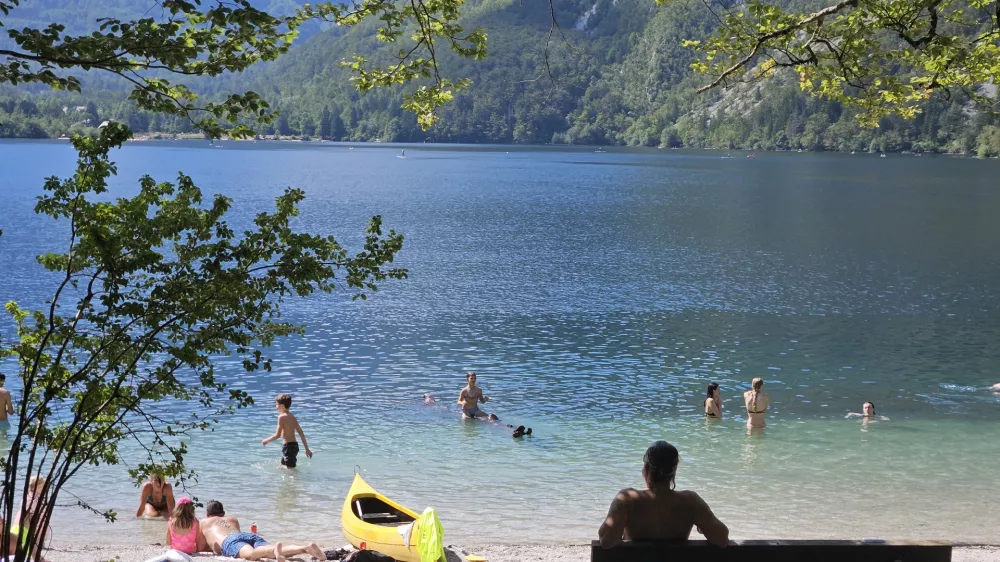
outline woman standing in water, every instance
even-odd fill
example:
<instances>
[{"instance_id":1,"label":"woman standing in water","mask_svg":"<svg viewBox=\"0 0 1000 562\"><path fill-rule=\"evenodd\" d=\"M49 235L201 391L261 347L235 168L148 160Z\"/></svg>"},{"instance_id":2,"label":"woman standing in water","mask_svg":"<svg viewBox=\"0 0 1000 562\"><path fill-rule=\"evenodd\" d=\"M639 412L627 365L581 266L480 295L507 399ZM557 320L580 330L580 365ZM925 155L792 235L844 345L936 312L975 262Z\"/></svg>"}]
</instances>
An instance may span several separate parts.
<instances>
[{"instance_id":1,"label":"woman standing in water","mask_svg":"<svg viewBox=\"0 0 1000 562\"><path fill-rule=\"evenodd\" d=\"M761 391L764 382L762 378L758 377L752 380L752 388L744 393L744 396L748 418L747 425L748 429L763 428L766 426L765 419L765 413L769 405L769 396Z\"/></svg>"},{"instance_id":2,"label":"woman standing in water","mask_svg":"<svg viewBox=\"0 0 1000 562\"><path fill-rule=\"evenodd\" d=\"M710 418L722 419L722 404L719 387L718 383L713 382L708 384L707 391L707 396L704 405L705 415Z\"/></svg>"}]
</instances>

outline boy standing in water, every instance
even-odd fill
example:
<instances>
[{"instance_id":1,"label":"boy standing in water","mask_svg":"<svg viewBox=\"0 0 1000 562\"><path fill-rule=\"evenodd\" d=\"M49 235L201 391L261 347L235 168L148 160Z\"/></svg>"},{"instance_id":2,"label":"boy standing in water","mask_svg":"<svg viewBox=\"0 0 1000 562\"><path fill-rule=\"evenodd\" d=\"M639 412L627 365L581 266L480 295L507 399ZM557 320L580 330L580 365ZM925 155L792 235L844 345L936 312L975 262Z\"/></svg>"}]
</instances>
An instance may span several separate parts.
<instances>
[{"instance_id":1,"label":"boy standing in water","mask_svg":"<svg viewBox=\"0 0 1000 562\"><path fill-rule=\"evenodd\" d=\"M478 402L488 402L488 397L484 395L482 389L476 385L476 372L469 372L467 375L467 384L461 391L457 403L461 406L462 410L463 418L486 418L495 419L495 416L489 416L478 407Z\"/></svg>"},{"instance_id":2,"label":"boy standing in water","mask_svg":"<svg viewBox=\"0 0 1000 562\"><path fill-rule=\"evenodd\" d=\"M261 441L263 447L270 442L282 437L283 443L281 465L287 468L295 468L297 463L297 456L299 448L295 435L297 432L302 441L307 458L312 458L312 454L300 425L294 415L289 412L292 400L289 394L281 394L276 399L276 408L278 412L277 428L275 434Z\"/></svg>"}]
</instances>

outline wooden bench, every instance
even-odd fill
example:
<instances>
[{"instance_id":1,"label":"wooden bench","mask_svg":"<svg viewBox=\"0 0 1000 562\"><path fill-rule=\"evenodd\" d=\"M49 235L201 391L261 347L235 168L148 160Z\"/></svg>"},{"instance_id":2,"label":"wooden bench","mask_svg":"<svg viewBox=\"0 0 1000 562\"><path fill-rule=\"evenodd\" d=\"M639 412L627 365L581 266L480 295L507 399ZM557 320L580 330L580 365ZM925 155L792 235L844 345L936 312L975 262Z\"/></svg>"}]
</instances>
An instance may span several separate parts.
<instances>
[{"instance_id":1,"label":"wooden bench","mask_svg":"<svg viewBox=\"0 0 1000 562\"><path fill-rule=\"evenodd\" d=\"M812 540L763 540L731 541L726 549L714 546L703 540L659 542L627 542L610 549L604 549L596 539L591 545L591 562L832 562L951 562L952 544L944 541L871 541L837 540L824 541Z\"/></svg>"}]
</instances>

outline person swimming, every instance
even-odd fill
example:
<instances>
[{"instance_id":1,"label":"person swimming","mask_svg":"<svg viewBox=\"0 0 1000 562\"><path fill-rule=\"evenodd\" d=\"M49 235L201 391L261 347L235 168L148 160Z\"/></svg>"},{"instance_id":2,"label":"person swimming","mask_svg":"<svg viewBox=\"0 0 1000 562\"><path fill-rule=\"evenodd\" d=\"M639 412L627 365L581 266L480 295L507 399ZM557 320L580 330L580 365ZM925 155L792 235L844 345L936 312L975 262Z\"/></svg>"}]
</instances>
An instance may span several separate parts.
<instances>
[{"instance_id":1,"label":"person swimming","mask_svg":"<svg viewBox=\"0 0 1000 562\"><path fill-rule=\"evenodd\" d=\"M705 415L708 417L721 419L722 415L722 402L718 383L712 382L708 384L707 391L707 396L704 403Z\"/></svg>"},{"instance_id":2,"label":"person swimming","mask_svg":"<svg viewBox=\"0 0 1000 562\"><path fill-rule=\"evenodd\" d=\"M873 402L868 401L863 404L862 413L850 412L844 418L861 417L865 421L889 421L889 418L885 416L877 416Z\"/></svg>"},{"instance_id":3,"label":"person swimming","mask_svg":"<svg viewBox=\"0 0 1000 562\"><path fill-rule=\"evenodd\" d=\"M746 408L748 416L747 427L751 429L765 428L766 424L765 419L765 414L769 404L770 397L761 391L764 382L762 378L758 377L752 380L752 388L744 393Z\"/></svg>"}]
</instances>

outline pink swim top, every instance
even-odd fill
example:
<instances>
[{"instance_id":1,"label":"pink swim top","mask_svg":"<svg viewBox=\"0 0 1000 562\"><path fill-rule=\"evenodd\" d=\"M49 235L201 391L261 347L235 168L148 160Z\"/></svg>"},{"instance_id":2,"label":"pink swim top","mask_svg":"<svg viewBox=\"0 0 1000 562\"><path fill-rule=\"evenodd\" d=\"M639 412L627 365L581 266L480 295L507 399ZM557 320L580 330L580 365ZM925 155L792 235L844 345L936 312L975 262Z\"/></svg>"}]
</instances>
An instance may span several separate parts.
<instances>
[{"instance_id":1,"label":"pink swim top","mask_svg":"<svg viewBox=\"0 0 1000 562\"><path fill-rule=\"evenodd\" d=\"M197 532L199 528L198 520L194 519L192 526L185 534L181 534L174 530L172 519L168 524L168 529L170 541L170 547L187 554L192 554L196 552L197 546Z\"/></svg>"}]
</instances>

